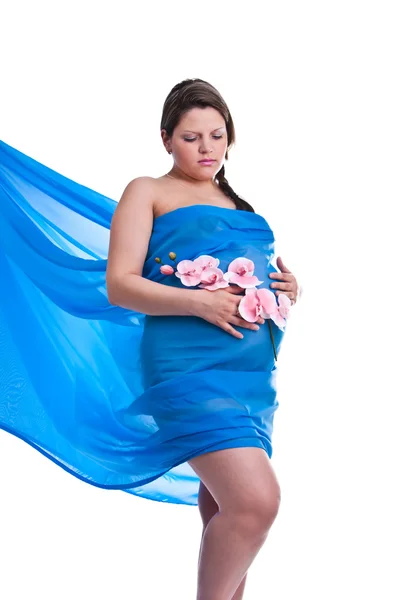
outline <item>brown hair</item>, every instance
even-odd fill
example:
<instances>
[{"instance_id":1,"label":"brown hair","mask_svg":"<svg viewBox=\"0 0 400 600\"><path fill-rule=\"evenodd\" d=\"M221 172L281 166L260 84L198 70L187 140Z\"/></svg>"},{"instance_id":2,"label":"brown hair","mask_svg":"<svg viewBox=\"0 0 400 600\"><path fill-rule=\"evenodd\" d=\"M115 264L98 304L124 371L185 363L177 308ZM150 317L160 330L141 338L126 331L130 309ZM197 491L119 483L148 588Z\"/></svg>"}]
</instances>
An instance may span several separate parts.
<instances>
[{"instance_id":1,"label":"brown hair","mask_svg":"<svg viewBox=\"0 0 400 600\"><path fill-rule=\"evenodd\" d=\"M235 142L235 130L232 118L227 105L217 89L209 83L201 79L195 78L191 79L186 79L175 85L169 93L164 103L160 129L165 129L168 136L171 137L183 114L195 107L205 108L206 107L211 107L217 110L225 120L228 139L228 144L225 159L228 160L228 152ZM220 170L215 176L222 191L235 202L237 209L254 212L253 207L246 201L235 193L225 177L225 169L223 165Z\"/></svg>"}]
</instances>

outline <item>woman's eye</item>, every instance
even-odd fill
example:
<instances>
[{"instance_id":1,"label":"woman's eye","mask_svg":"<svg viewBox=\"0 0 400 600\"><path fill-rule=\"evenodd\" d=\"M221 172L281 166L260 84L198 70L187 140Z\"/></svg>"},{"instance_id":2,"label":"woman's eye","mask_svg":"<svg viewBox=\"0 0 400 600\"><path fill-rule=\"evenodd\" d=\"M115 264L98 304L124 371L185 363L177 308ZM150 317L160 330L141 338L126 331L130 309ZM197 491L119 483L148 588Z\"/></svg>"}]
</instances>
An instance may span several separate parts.
<instances>
[{"instance_id":1,"label":"woman's eye","mask_svg":"<svg viewBox=\"0 0 400 600\"><path fill-rule=\"evenodd\" d=\"M198 138L184 138L184 141L191 142L195 141ZM224 136L220 135L214 135L213 138L216 139L220 139Z\"/></svg>"}]
</instances>

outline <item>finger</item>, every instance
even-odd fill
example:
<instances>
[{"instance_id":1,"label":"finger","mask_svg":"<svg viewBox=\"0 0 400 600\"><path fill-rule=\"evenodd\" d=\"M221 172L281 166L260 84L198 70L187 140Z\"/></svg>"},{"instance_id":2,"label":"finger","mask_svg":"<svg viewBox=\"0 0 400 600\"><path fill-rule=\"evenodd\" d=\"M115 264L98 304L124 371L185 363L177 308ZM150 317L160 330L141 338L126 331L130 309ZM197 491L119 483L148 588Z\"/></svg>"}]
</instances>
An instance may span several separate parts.
<instances>
[{"instance_id":1,"label":"finger","mask_svg":"<svg viewBox=\"0 0 400 600\"><path fill-rule=\"evenodd\" d=\"M234 285L229 285L228 287L224 288L222 288L223 290L232 294L243 294L244 290L240 286Z\"/></svg>"},{"instance_id":2,"label":"finger","mask_svg":"<svg viewBox=\"0 0 400 600\"><path fill-rule=\"evenodd\" d=\"M281 256L277 257L277 265L279 269L283 272L288 273L290 273L290 271L283 262Z\"/></svg>"},{"instance_id":3,"label":"finger","mask_svg":"<svg viewBox=\"0 0 400 600\"><path fill-rule=\"evenodd\" d=\"M286 292L295 292L291 283L279 282L277 282L275 283L270 284L270 287L274 290L280 290Z\"/></svg>"},{"instance_id":4,"label":"finger","mask_svg":"<svg viewBox=\"0 0 400 600\"><path fill-rule=\"evenodd\" d=\"M234 337L238 339L242 339L244 337L242 333L233 328L229 323L225 322L223 322L218 326L222 329L233 336Z\"/></svg>"},{"instance_id":5,"label":"finger","mask_svg":"<svg viewBox=\"0 0 400 600\"><path fill-rule=\"evenodd\" d=\"M290 292L285 292L285 294L290 300L295 301L296 299L296 297L294 293ZM283 292L278 291L274 293L277 297Z\"/></svg>"},{"instance_id":6,"label":"finger","mask_svg":"<svg viewBox=\"0 0 400 600\"><path fill-rule=\"evenodd\" d=\"M256 322L260 324L264 324L265 323L265 319L260 316L257 320Z\"/></svg>"},{"instance_id":7,"label":"finger","mask_svg":"<svg viewBox=\"0 0 400 600\"><path fill-rule=\"evenodd\" d=\"M255 331L259 330L259 325L256 323L252 323L243 319L240 317L234 315L230 320L231 324L247 329L253 330Z\"/></svg>"},{"instance_id":8,"label":"finger","mask_svg":"<svg viewBox=\"0 0 400 600\"><path fill-rule=\"evenodd\" d=\"M269 274L269 276L270 278L284 281L292 281L295 279L293 274L291 273L273 272Z\"/></svg>"}]
</instances>

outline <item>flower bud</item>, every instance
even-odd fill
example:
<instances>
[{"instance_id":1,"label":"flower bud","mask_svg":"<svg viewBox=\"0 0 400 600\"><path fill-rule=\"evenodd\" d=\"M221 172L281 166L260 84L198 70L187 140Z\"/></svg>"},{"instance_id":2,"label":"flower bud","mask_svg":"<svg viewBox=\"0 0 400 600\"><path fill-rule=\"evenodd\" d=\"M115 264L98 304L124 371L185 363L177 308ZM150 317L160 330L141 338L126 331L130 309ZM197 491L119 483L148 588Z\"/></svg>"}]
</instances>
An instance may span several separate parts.
<instances>
[{"instance_id":1,"label":"flower bud","mask_svg":"<svg viewBox=\"0 0 400 600\"><path fill-rule=\"evenodd\" d=\"M171 260L175 260L176 258L176 253L172 252L169 253L169 257Z\"/></svg>"},{"instance_id":2,"label":"flower bud","mask_svg":"<svg viewBox=\"0 0 400 600\"><path fill-rule=\"evenodd\" d=\"M156 263L161 263L161 259L158 257L156 257L155 260Z\"/></svg>"},{"instance_id":3,"label":"flower bud","mask_svg":"<svg viewBox=\"0 0 400 600\"><path fill-rule=\"evenodd\" d=\"M168 265L162 265L160 268L160 272L165 275L172 275L174 272L174 270L172 266Z\"/></svg>"}]
</instances>

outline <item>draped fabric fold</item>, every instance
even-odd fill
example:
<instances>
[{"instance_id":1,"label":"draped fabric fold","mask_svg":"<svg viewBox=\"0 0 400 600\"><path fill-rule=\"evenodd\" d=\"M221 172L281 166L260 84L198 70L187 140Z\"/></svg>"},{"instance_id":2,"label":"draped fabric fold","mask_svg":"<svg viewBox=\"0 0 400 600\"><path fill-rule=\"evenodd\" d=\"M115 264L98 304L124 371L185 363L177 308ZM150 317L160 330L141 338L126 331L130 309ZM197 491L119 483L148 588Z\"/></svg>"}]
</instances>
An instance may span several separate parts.
<instances>
[{"instance_id":1,"label":"draped fabric fold","mask_svg":"<svg viewBox=\"0 0 400 600\"><path fill-rule=\"evenodd\" d=\"M199 480L187 461L192 457L211 450L249 445L263 448L271 456L272 418L277 407L275 381L276 369L267 327L246 334L240 342L206 321L192 317L151 317L109 304L105 281L110 225L116 202L72 181L0 141L0 427L28 443L69 472L87 483L109 489L119 489L151 500L196 505ZM267 284L275 245L272 231L261 215L196 204L167 213L155 221L142 276L167 285L183 286L178 277L162 275L154 258L174 251L180 260L210 253L226 265L239 255L252 259L256 266L256 275ZM284 333L274 326L275 339L278 350Z\"/></svg>"}]
</instances>

